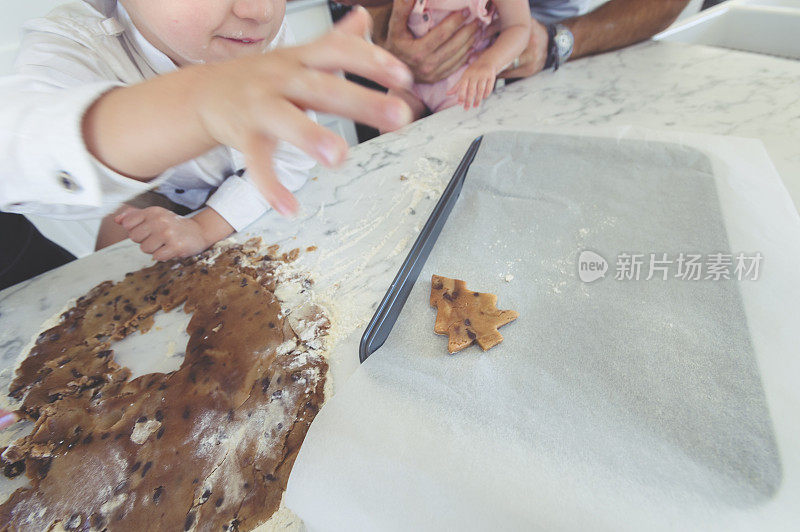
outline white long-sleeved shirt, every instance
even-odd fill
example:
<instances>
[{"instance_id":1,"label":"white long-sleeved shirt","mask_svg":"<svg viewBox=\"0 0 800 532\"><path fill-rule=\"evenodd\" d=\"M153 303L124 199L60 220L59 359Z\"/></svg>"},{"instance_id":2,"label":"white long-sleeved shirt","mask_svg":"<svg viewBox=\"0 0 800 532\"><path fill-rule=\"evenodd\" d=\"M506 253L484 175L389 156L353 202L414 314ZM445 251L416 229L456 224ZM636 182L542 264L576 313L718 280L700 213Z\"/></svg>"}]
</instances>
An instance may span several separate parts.
<instances>
[{"instance_id":1,"label":"white long-sleeved shirt","mask_svg":"<svg viewBox=\"0 0 800 532\"><path fill-rule=\"evenodd\" d=\"M128 178L105 166L88 151L82 135L81 124L85 112L98 97L115 87L134 84L178 69L174 63L145 39L116 0L86 0L60 6L46 16L26 23L14 75L0 79L0 210L70 219L100 217L112 211L123 201L153 188L178 203L194 209L206 204L212 207L238 231L250 224L266 212L268 205L246 174L241 177L235 174L244 168L244 157L240 152L222 145L197 158L172 168L148 183ZM281 141L273 157L276 172L283 185L294 192L304 184L315 161L293 146ZM289 45L293 41L285 22L270 48Z\"/></svg>"}]
</instances>

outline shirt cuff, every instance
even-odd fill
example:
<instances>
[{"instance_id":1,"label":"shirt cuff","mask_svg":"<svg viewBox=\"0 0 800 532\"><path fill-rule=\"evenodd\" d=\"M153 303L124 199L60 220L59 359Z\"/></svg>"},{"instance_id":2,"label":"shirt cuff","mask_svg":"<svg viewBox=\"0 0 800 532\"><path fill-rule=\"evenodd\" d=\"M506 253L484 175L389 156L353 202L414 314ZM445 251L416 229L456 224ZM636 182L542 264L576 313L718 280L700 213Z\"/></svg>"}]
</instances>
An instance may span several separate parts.
<instances>
[{"instance_id":1,"label":"shirt cuff","mask_svg":"<svg viewBox=\"0 0 800 532\"><path fill-rule=\"evenodd\" d=\"M227 221L238 233L259 218L271 208L249 176L246 170L242 177L234 175L225 180L216 191L207 201L206 205L211 207ZM314 160L289 144L281 142L282 149L277 151L273 159L274 169L281 183L291 192L295 192L304 185L308 178L308 172L315 164ZM243 161L243 157L233 149L234 162Z\"/></svg>"},{"instance_id":2,"label":"shirt cuff","mask_svg":"<svg viewBox=\"0 0 800 532\"><path fill-rule=\"evenodd\" d=\"M15 123L19 125L10 142L10 159L17 168L6 190L1 193L3 210L28 214L40 214L64 219L75 218L99 217L111 212L121 203L156 186L168 178L170 170L150 182L142 182L122 175L98 161L88 150L83 137L83 117L91 105L106 92L123 85L117 82L99 82L76 88L62 91L57 94L31 93L25 99L29 104L17 106L19 114ZM40 105L44 99L48 105Z\"/></svg>"},{"instance_id":3,"label":"shirt cuff","mask_svg":"<svg viewBox=\"0 0 800 532\"><path fill-rule=\"evenodd\" d=\"M236 176L231 176L222 183L217 190L207 200L206 205L212 208L221 216L238 232L242 230L259 218L270 208L268 204L254 184L242 177Z\"/></svg>"}]
</instances>

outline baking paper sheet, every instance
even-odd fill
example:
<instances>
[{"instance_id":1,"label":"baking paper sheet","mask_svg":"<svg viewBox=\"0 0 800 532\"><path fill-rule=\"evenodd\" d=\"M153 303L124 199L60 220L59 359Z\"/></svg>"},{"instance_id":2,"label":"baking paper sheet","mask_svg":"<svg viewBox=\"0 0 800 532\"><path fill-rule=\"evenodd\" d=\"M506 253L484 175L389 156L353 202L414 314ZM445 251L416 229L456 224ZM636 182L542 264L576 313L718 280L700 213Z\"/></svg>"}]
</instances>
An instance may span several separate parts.
<instances>
[{"instance_id":1,"label":"baking paper sheet","mask_svg":"<svg viewBox=\"0 0 800 532\"><path fill-rule=\"evenodd\" d=\"M797 342L800 293L795 273L800 257L800 219L759 141L628 129L613 132L561 135L508 132L487 133L455 207L386 344L368 359L318 414L295 463L285 501L312 530L659 529L782 529L800 524L800 452ZM432 333L435 311L428 304L431 273L463 279L471 289L498 294L499 308L518 310L519 320L500 329L506 341L485 354L475 347L449 357L445 337ZM675 261L680 253L736 255L762 255L758 280L727 280L682 280L673 262L664 281L659 271L648 281L650 254ZM578 278L578 257L588 250L609 262L606 276L588 284ZM640 280L614 279L621 254L644 254Z\"/></svg>"}]
</instances>

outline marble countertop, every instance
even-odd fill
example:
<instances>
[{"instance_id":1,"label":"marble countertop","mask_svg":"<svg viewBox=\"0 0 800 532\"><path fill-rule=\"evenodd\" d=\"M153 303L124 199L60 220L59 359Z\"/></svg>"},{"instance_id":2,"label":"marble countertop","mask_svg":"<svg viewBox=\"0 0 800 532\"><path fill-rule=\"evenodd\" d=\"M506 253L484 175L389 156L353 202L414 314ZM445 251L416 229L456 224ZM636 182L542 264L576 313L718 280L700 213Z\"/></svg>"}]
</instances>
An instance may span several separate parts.
<instances>
[{"instance_id":1,"label":"marble countertop","mask_svg":"<svg viewBox=\"0 0 800 532\"><path fill-rule=\"evenodd\" d=\"M497 129L545 129L566 126L630 126L756 138L763 141L796 206L800 204L800 62L709 47L662 42L648 42L624 50L569 63L555 73L545 73L498 90L481 108L467 112L455 107L352 149L346 165L334 171L323 170L297 194L304 208L296 220L285 220L270 212L236 239L260 235L267 244L277 243L286 249L316 245L317 251L301 254L299 265L312 271L320 300L332 302L332 312L342 334L330 360L335 381L350 374L358 364L357 341L472 138ZM122 280L124 273L150 264L150 259L127 241L0 292L0 386L7 387L15 360L46 320L59 313L70 302L104 280Z\"/></svg>"}]
</instances>

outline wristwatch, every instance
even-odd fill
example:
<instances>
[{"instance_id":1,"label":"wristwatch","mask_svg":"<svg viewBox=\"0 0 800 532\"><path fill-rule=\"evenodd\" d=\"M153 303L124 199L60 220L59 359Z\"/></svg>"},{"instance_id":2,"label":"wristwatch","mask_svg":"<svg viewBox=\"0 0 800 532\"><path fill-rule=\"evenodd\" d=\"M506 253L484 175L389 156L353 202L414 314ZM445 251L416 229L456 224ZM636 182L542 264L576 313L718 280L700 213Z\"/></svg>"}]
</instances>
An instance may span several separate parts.
<instances>
[{"instance_id":1,"label":"wristwatch","mask_svg":"<svg viewBox=\"0 0 800 532\"><path fill-rule=\"evenodd\" d=\"M571 31L565 25L556 23L548 26L548 54L544 68L548 69L552 67L554 71L567 61L573 52L574 44L574 37Z\"/></svg>"}]
</instances>

